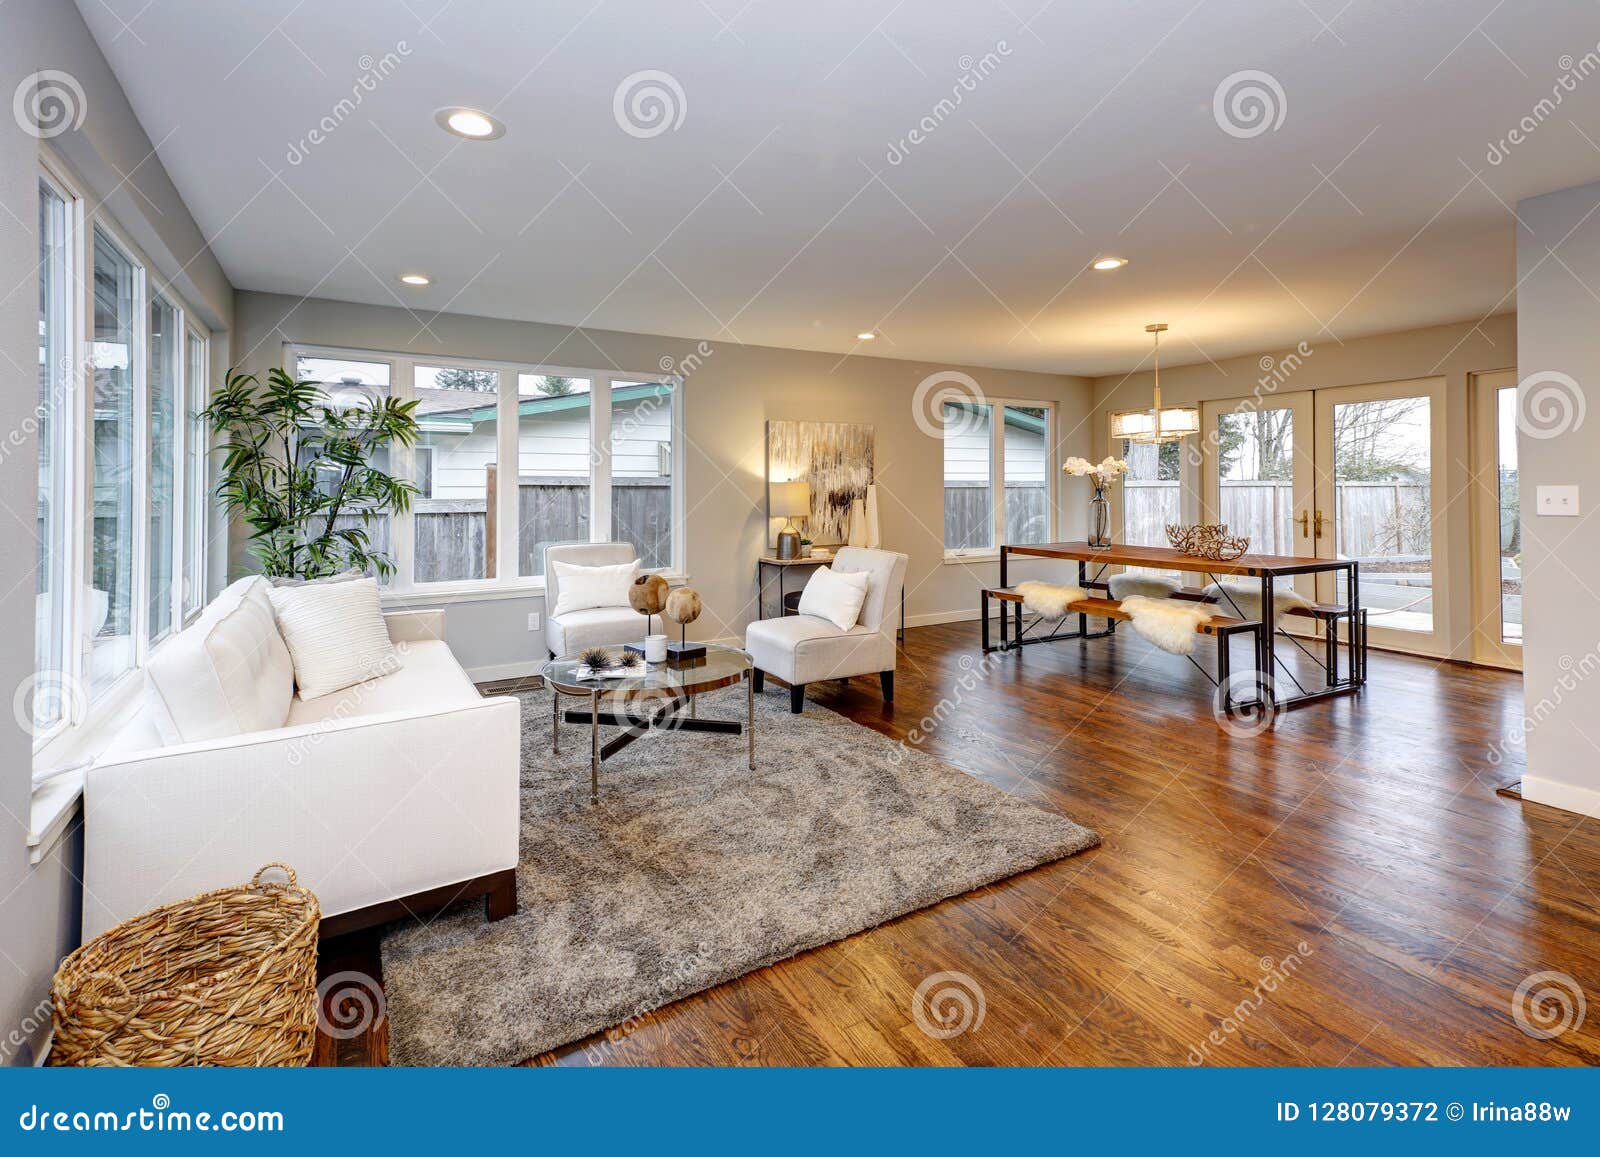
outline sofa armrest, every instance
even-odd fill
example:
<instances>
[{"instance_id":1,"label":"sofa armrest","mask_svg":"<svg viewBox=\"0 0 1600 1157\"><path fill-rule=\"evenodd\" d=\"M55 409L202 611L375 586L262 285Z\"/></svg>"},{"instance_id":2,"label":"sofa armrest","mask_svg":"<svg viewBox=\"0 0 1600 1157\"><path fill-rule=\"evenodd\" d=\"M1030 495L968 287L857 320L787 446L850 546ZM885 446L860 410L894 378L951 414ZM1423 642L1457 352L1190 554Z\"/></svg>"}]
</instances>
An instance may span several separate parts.
<instances>
[{"instance_id":1,"label":"sofa armrest","mask_svg":"<svg viewBox=\"0 0 1600 1157\"><path fill-rule=\"evenodd\" d=\"M446 641L446 611L440 609L409 610L385 612L384 619L391 642Z\"/></svg>"},{"instance_id":2,"label":"sofa armrest","mask_svg":"<svg viewBox=\"0 0 1600 1157\"><path fill-rule=\"evenodd\" d=\"M89 768L85 778L84 936L89 937L146 909L218 887L241 883L266 861L287 861L319 899L325 917L515 867L518 861L521 704L500 696L451 709L359 716L118 756Z\"/></svg>"}]
</instances>

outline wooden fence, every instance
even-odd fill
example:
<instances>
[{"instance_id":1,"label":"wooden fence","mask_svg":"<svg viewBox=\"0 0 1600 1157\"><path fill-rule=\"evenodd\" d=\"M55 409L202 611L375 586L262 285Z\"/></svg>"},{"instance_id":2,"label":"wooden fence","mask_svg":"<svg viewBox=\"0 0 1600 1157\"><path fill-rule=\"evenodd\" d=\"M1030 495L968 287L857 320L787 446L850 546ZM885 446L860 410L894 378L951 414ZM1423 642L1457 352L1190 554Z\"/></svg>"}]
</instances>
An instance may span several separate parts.
<instances>
[{"instance_id":1,"label":"wooden fence","mask_svg":"<svg viewBox=\"0 0 1600 1157\"><path fill-rule=\"evenodd\" d=\"M951 549L992 546L994 518L992 490L987 482L946 484L944 494L944 543ZM1051 538L1047 487L1041 483L1028 484L1007 484L1005 488L1006 541L1011 543L1044 542Z\"/></svg>"},{"instance_id":2,"label":"wooden fence","mask_svg":"<svg viewBox=\"0 0 1600 1157\"><path fill-rule=\"evenodd\" d=\"M1341 554L1350 558L1431 555L1431 495L1427 482L1349 482L1337 484L1338 541ZM1222 482L1219 520L1229 525L1233 533L1251 536L1253 552L1293 554L1296 532L1291 483L1285 482ZM1148 544L1166 544L1165 524L1181 522L1179 485L1176 481L1124 480L1120 496L1113 492L1112 502L1123 501L1125 541Z\"/></svg>"},{"instance_id":3,"label":"wooden fence","mask_svg":"<svg viewBox=\"0 0 1600 1157\"><path fill-rule=\"evenodd\" d=\"M484 499L418 499L414 505L413 532L416 582L479 580L492 573L491 557L494 545ZM519 575L542 575L544 547L550 543L589 540L589 486L586 480L559 478L523 478L519 485ZM611 504L613 536L634 543L645 568L666 567L671 561L671 491L668 479L612 479ZM374 521L369 530L374 548L387 552L391 549L389 518ZM359 526L359 517L341 516L337 526Z\"/></svg>"}]
</instances>

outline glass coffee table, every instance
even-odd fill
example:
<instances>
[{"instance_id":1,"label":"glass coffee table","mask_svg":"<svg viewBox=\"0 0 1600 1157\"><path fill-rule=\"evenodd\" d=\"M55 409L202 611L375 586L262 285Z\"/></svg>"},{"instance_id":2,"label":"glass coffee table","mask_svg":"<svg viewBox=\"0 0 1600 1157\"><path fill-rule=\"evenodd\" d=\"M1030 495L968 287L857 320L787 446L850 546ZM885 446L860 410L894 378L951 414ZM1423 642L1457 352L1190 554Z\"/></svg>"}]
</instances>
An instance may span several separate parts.
<instances>
[{"instance_id":1,"label":"glass coffee table","mask_svg":"<svg viewBox=\"0 0 1600 1157\"><path fill-rule=\"evenodd\" d=\"M755 769L754 698L753 665L748 654L737 648L707 643L704 657L680 664L650 663L640 674L608 679L578 679L579 662L575 654L547 661L541 672L553 692L552 742L558 754L560 722L590 724L591 804L597 802L599 764L654 730L748 735L748 768ZM700 719L697 714L696 696L744 681L747 704L747 722ZM562 696L588 699L587 709L575 708L562 711ZM621 731L601 744L600 727L621 727ZM620 654L621 648L609 648Z\"/></svg>"}]
</instances>

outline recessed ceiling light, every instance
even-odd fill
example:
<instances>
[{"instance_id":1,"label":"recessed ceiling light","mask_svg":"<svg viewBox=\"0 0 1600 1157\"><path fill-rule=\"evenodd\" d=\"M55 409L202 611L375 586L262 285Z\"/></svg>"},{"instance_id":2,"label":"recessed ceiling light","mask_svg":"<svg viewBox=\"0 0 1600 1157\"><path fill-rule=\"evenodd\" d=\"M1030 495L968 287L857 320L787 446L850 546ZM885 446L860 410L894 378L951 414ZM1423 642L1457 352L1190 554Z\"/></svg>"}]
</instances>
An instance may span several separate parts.
<instances>
[{"instance_id":1,"label":"recessed ceiling light","mask_svg":"<svg viewBox=\"0 0 1600 1157\"><path fill-rule=\"evenodd\" d=\"M431 278L425 275L418 273L408 273L400 276L399 280L403 283L410 286L428 286L431 282Z\"/></svg>"},{"instance_id":2,"label":"recessed ceiling light","mask_svg":"<svg viewBox=\"0 0 1600 1157\"><path fill-rule=\"evenodd\" d=\"M1124 266L1128 263L1127 259L1118 257L1109 256L1096 259L1092 264L1092 268L1099 271L1108 271L1118 269Z\"/></svg>"},{"instance_id":3,"label":"recessed ceiling light","mask_svg":"<svg viewBox=\"0 0 1600 1157\"><path fill-rule=\"evenodd\" d=\"M875 332L861 332L857 334L857 340L862 341L868 341L875 340L876 336Z\"/></svg>"},{"instance_id":4,"label":"recessed ceiling light","mask_svg":"<svg viewBox=\"0 0 1600 1157\"><path fill-rule=\"evenodd\" d=\"M436 123L452 134L470 140L487 140L496 139L504 135L506 131L504 124L482 110L465 107L450 107L439 109L435 115Z\"/></svg>"}]
</instances>

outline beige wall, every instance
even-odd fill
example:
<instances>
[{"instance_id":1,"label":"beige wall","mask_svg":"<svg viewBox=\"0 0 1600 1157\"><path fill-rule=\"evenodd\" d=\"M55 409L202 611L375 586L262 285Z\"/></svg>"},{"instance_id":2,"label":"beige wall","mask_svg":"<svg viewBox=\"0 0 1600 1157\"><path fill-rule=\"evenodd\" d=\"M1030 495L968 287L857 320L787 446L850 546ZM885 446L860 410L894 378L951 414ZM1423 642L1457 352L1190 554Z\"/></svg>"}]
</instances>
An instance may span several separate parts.
<instances>
[{"instance_id":1,"label":"beige wall","mask_svg":"<svg viewBox=\"0 0 1600 1157\"><path fill-rule=\"evenodd\" d=\"M1525 798L1600 817L1600 560L1600 539L1594 515L1600 508L1600 414L1596 399L1587 399L1587 413L1575 407L1600 383L1600 350L1594 337L1600 326L1600 306L1592 290L1600 281L1600 182L1518 202L1519 350L1523 410L1531 428L1551 436L1530 437L1525 429L1518 438L1523 528L1525 711L1517 730L1526 734ZM1540 516L1535 507L1539 485L1580 485L1580 518ZM1552 403L1565 397L1568 406L1531 406L1527 390L1550 387ZM1555 378L1564 374L1577 390Z\"/></svg>"},{"instance_id":2,"label":"beige wall","mask_svg":"<svg viewBox=\"0 0 1600 1157\"><path fill-rule=\"evenodd\" d=\"M218 330L231 323L232 291L178 195L75 6L63 0L9 0L0 19L0 89L8 98L31 72L53 69L71 73L84 91L84 125L50 142L70 164L91 202L105 196L105 207L152 259L152 273L172 275L182 295ZM0 950L0 1064L28 1064L45 1034L36 1015L61 956L78 942L82 842L74 830L37 865L30 865L24 823L30 812L31 739L6 712L0 734ZM36 282L39 145L8 111L0 119L0 269L8 271L7 286L24 277L0 302L0 430L9 451L0 459L0 505L20 520L37 505L37 451L36 444L38 287ZM7 698L32 675L36 577L31 541L24 549L13 529L11 548L0 554L0 635L10 642L0 650L0 686ZM213 348L227 351L225 332Z\"/></svg>"},{"instance_id":3,"label":"beige wall","mask_svg":"<svg viewBox=\"0 0 1600 1157\"><path fill-rule=\"evenodd\" d=\"M1213 364L1205 362L1161 369L1164 405L1277 394L1350 385L1441 377L1445 378L1445 493L1449 501L1442 512L1448 546L1436 560L1436 575L1447 570L1451 589L1443 624L1444 651L1454 659L1471 660L1471 523L1467 493L1470 483L1469 379L1474 374L1515 367L1517 356L1517 320L1514 314L1500 314L1476 324L1462 323L1349 340L1341 344L1329 338L1306 341L1305 351L1270 350ZM1094 449L1096 457L1109 452L1109 413L1150 407L1153 376L1147 369L1133 374L1102 377L1094 380ZM1163 341L1163 357L1194 356L1193 348L1182 346L1177 323ZM1302 360L1291 372L1274 373L1292 351ZM1273 358L1273 370L1265 369L1263 358Z\"/></svg>"},{"instance_id":4,"label":"beige wall","mask_svg":"<svg viewBox=\"0 0 1600 1157\"><path fill-rule=\"evenodd\" d=\"M744 625L756 616L754 560L763 549L765 425L771 419L811 419L870 423L874 426L883 544L910 554L906 611L912 624L976 616L977 589L997 575L995 564L945 565L942 555L942 443L919 430L913 418L912 395L923 378L939 370L962 368L991 396L1056 402L1062 434L1060 455L1087 453L1091 387L1086 379L1040 374L715 343L685 385L687 533L686 571L703 596L708 614L695 626L699 637L742 636ZM453 356L652 373L665 357L680 362L695 351L695 341L454 315L415 316L401 309L241 292L236 297L235 363L258 375L282 360L285 341L437 356ZM470 669L481 671L541 658L539 638L526 631L527 611L542 609L542 600L525 598L493 603L463 602L449 606L450 641ZM1081 533L1080 502L1069 500L1061 534ZM242 535L235 535L234 569L247 568Z\"/></svg>"}]
</instances>

